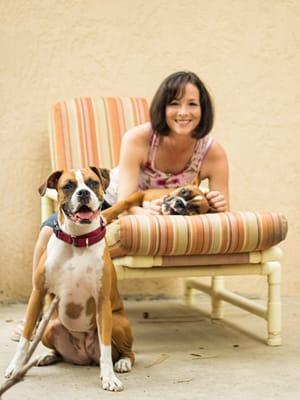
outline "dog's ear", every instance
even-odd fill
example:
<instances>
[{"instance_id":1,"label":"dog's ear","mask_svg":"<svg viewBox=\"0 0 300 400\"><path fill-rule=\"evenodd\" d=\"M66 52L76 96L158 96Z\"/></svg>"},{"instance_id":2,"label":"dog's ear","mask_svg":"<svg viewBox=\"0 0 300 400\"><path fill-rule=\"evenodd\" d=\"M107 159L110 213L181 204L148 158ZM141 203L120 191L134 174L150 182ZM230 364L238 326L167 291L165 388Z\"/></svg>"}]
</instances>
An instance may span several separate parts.
<instances>
[{"instance_id":1,"label":"dog's ear","mask_svg":"<svg viewBox=\"0 0 300 400\"><path fill-rule=\"evenodd\" d=\"M93 166L89 166L89 167L99 178L102 184L104 190L104 192L109 185L110 181L110 173L109 169L104 168L100 168Z\"/></svg>"},{"instance_id":2,"label":"dog's ear","mask_svg":"<svg viewBox=\"0 0 300 400\"><path fill-rule=\"evenodd\" d=\"M58 181L61 176L63 172L62 170L57 170L59 171L55 171L51 174L49 176L47 179L38 189L40 195L43 196L45 195L47 188L54 189L58 190L57 189L57 187Z\"/></svg>"}]
</instances>

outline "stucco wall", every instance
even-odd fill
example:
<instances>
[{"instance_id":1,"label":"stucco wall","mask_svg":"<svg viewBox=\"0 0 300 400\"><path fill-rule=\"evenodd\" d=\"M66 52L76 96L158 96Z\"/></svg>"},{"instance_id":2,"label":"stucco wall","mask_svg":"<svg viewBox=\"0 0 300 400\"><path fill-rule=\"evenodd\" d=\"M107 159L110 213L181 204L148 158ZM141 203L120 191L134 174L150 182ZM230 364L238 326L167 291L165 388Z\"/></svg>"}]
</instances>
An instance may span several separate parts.
<instances>
[{"instance_id":1,"label":"stucco wall","mask_svg":"<svg viewBox=\"0 0 300 400\"><path fill-rule=\"evenodd\" d=\"M213 134L227 150L231 169L231 201L233 209L270 210L284 213L289 219L289 239L283 244L284 254L283 295L293 295L300 292L300 272L296 255L299 244L300 221L299 200L299 164L300 90L299 79L300 57L300 3L296 0L264 0L239 1L229 0L150 0L73 1L1 0L0 5L0 133L1 137L0 156L1 201L0 214L0 300L17 300L26 298L30 289L32 251L39 227L39 198L36 189L50 171L47 131L47 113L51 104L57 100L84 95L131 95L151 97L163 78L175 70L188 69L197 72L207 84L214 99L216 111L216 121ZM178 294L178 283L167 281L156 282L132 281L122 285L122 293L146 293L172 295ZM246 293L264 294L264 282L259 278L233 279L233 287Z\"/></svg>"}]
</instances>

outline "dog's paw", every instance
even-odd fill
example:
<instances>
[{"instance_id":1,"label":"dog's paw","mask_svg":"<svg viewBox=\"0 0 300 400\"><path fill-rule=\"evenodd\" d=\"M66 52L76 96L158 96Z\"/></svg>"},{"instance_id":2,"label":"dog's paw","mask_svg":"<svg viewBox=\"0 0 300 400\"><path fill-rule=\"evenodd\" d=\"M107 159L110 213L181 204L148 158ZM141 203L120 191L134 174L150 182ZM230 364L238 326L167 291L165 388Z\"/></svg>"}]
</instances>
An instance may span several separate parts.
<instances>
[{"instance_id":1,"label":"dog's paw","mask_svg":"<svg viewBox=\"0 0 300 400\"><path fill-rule=\"evenodd\" d=\"M126 357L119 359L114 365L114 369L116 372L123 373L130 372L132 367L132 365L131 360L127 357Z\"/></svg>"},{"instance_id":2,"label":"dog's paw","mask_svg":"<svg viewBox=\"0 0 300 400\"><path fill-rule=\"evenodd\" d=\"M117 378L113 372L108 375L104 376L101 376L102 383L102 387L104 390L113 391L122 391L124 388L122 382Z\"/></svg>"},{"instance_id":3,"label":"dog's paw","mask_svg":"<svg viewBox=\"0 0 300 400\"><path fill-rule=\"evenodd\" d=\"M16 352L5 372L5 378L10 378L16 375L19 371L23 365L30 345L30 341L21 336L20 340L17 346Z\"/></svg>"},{"instance_id":4,"label":"dog's paw","mask_svg":"<svg viewBox=\"0 0 300 400\"><path fill-rule=\"evenodd\" d=\"M14 360L13 359L7 368L4 375L6 379L8 379L16 375L22 366L22 364L20 361L19 363Z\"/></svg>"},{"instance_id":5,"label":"dog's paw","mask_svg":"<svg viewBox=\"0 0 300 400\"><path fill-rule=\"evenodd\" d=\"M54 364L59 362L63 360L62 356L56 352L55 351L51 351L51 352L44 354L40 355L37 362L37 366L46 366Z\"/></svg>"}]
</instances>

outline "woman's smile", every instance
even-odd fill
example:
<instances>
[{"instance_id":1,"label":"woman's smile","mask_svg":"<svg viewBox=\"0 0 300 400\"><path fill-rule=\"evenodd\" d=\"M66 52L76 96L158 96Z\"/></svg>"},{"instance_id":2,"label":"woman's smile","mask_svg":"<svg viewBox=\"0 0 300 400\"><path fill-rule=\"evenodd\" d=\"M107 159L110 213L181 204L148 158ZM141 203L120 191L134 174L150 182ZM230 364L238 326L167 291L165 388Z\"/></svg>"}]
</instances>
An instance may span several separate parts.
<instances>
[{"instance_id":1,"label":"woman's smile","mask_svg":"<svg viewBox=\"0 0 300 400\"><path fill-rule=\"evenodd\" d=\"M190 119L184 120L178 119L174 121L181 126L185 126L189 124L191 121Z\"/></svg>"}]
</instances>

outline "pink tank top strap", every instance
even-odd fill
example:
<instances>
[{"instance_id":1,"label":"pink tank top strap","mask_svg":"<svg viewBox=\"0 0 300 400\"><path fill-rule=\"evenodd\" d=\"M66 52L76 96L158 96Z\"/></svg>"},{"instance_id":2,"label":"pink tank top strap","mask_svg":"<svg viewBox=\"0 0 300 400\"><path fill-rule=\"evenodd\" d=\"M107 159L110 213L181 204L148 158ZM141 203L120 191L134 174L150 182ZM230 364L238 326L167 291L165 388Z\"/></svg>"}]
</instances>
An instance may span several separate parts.
<instances>
[{"instance_id":1,"label":"pink tank top strap","mask_svg":"<svg viewBox=\"0 0 300 400\"><path fill-rule=\"evenodd\" d=\"M197 147L192 158L191 163L191 167L195 167L193 168L199 172L202 165L203 160L205 157L213 142L213 138L208 136L207 136L198 141Z\"/></svg>"},{"instance_id":2,"label":"pink tank top strap","mask_svg":"<svg viewBox=\"0 0 300 400\"><path fill-rule=\"evenodd\" d=\"M154 163L159 140L159 136L155 134L155 133L152 129L152 133L151 135L149 148L147 160L146 165L152 169L154 168Z\"/></svg>"}]
</instances>

